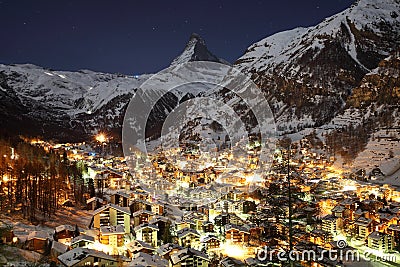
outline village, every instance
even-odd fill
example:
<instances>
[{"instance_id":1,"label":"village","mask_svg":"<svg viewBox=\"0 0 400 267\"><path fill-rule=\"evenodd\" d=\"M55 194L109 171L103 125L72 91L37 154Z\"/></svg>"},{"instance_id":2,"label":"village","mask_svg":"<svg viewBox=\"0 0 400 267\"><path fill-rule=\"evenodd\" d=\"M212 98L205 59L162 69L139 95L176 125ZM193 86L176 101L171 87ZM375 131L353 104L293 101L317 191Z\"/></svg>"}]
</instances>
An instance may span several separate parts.
<instances>
[{"instance_id":1,"label":"village","mask_svg":"<svg viewBox=\"0 0 400 267\"><path fill-rule=\"evenodd\" d=\"M309 136L287 146L276 146L271 168L260 176L255 172L258 164L257 145L250 145L247 154L237 159L225 153L215 158L206 157L213 165L202 162L203 169L181 167L199 158L198 152L169 151L170 155L156 154L148 158L148 164L134 172L130 172L125 157L112 155L107 147L107 139L103 134L96 137L97 150L87 144L52 144L42 141L32 141L32 145L67 151L68 160L84 163L88 167L83 176L84 184L94 184L94 191L84 194L84 207L75 205L72 194L60 197L60 209L81 210L87 224L70 223L78 219L72 217L52 228L36 228L23 229L10 218L1 216L1 240L3 245L34 253L36 264L47 262L62 266L266 266L273 264L284 267L290 263L279 258L279 251L294 251L314 250L318 258L307 262L299 260L297 264L308 266L334 266L361 260L357 258L348 259L319 257L323 250L351 251L352 255L363 255L364 260L383 259L396 263L400 262L398 251L400 244L400 190L394 186L373 184L363 171L355 172L346 172L334 165L335 159L326 146L315 141L315 136ZM2 176L4 193L14 183ZM174 153L179 153L183 161L173 162L169 160ZM261 253L266 247L273 253L267 257ZM15 264L2 257L3 265L10 266ZM380 176L380 171L376 170L373 175Z\"/></svg>"}]
</instances>

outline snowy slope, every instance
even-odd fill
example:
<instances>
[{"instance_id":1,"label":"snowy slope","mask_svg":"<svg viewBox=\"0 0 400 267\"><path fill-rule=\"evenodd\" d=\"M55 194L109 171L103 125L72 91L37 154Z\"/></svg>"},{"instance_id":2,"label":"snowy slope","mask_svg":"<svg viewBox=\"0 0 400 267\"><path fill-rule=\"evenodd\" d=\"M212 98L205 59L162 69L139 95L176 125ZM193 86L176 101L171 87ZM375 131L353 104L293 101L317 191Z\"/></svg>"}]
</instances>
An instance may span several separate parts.
<instances>
[{"instance_id":1,"label":"snowy slope","mask_svg":"<svg viewBox=\"0 0 400 267\"><path fill-rule=\"evenodd\" d=\"M273 109L282 134L297 132L308 127L318 127L331 121L346 105L347 98L355 87L357 87L365 75L369 73L378 66L379 62L399 49L400 41L400 2L389 0L378 1L372 0L359 0L347 9L324 20L316 26L305 28L299 28L275 34L257 42L250 46L244 54L233 65L251 76L254 82L262 88L268 98Z\"/></svg>"},{"instance_id":2,"label":"snowy slope","mask_svg":"<svg viewBox=\"0 0 400 267\"><path fill-rule=\"evenodd\" d=\"M98 109L118 95L132 93L134 89L139 87L143 81L145 81L149 75L144 75L137 78L130 76L100 73L86 70L77 72L59 71L53 71L29 64L19 65L4 65L0 64L0 72L9 77L7 80L9 86L13 88L23 102L34 100L42 103L47 106L65 110L66 114L74 114L82 112L89 113ZM82 105L77 104L82 102Z\"/></svg>"},{"instance_id":3,"label":"snowy slope","mask_svg":"<svg viewBox=\"0 0 400 267\"><path fill-rule=\"evenodd\" d=\"M386 36L389 27L396 34L393 37L399 36L400 24L399 15L400 5L399 1L386 0L382 1L366 0L360 0L347 9L340 13L325 19L319 24L315 26L307 28L298 28L278 33L257 42L249 47L243 56L238 59L235 66L246 72L254 71L261 72L283 63L296 74L298 71L295 66L290 66L290 63L310 52L317 54L326 46L326 41L335 38L341 37L344 26L347 31L348 37L343 43L348 53L355 62L363 67L356 50L358 45L355 34L357 30L367 30L379 36ZM389 51L375 51L387 56ZM388 24L388 28L383 26Z\"/></svg>"}]
</instances>

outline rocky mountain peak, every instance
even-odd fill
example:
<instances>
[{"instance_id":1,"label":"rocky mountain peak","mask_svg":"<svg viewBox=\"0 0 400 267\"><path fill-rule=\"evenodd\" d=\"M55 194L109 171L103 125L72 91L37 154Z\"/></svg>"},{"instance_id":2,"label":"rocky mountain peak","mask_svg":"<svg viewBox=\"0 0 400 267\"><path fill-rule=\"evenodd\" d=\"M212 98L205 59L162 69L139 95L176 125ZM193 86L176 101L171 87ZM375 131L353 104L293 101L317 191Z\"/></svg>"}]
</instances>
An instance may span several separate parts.
<instances>
[{"instance_id":1,"label":"rocky mountain peak","mask_svg":"<svg viewBox=\"0 0 400 267\"><path fill-rule=\"evenodd\" d=\"M186 46L182 53L172 61L171 66L176 66L176 65L194 61L208 61L217 62L225 64L230 64L224 60L219 58L209 51L203 38L199 35L195 33L192 33Z\"/></svg>"}]
</instances>

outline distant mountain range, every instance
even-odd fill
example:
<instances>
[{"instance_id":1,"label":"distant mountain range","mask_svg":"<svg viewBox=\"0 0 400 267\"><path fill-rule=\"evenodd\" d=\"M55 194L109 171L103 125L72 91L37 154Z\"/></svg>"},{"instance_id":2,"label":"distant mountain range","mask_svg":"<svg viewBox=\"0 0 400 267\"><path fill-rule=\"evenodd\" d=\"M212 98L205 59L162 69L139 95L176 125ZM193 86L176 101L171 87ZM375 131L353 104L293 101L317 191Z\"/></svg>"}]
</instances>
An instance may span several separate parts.
<instances>
[{"instance_id":1,"label":"distant mountain range","mask_svg":"<svg viewBox=\"0 0 400 267\"><path fill-rule=\"evenodd\" d=\"M361 124L366 122L370 116L378 116L383 110L388 117L396 117L400 101L399 68L400 18L400 0L359 0L347 9L326 19L316 26L305 28L299 28L275 34L253 44L246 51L233 65L249 76L260 87L274 112L279 134L294 134L312 128L327 130L345 126L351 123ZM27 65L0 65L0 131L16 134L36 135L66 141L74 141L85 140L98 131L104 130L119 135L121 130L125 110L136 89L149 78L150 74L135 76L99 73L86 70L75 72L49 70L37 66ZM191 61L210 61L229 64L209 51L200 36L193 34L183 52L171 62L172 66ZM176 92L163 97L157 109L160 113L152 117L150 123L154 128L180 101L197 96L196 93ZM214 94L223 96L225 91L202 92L201 95ZM242 114L246 114L246 110L237 110Z\"/></svg>"}]
</instances>

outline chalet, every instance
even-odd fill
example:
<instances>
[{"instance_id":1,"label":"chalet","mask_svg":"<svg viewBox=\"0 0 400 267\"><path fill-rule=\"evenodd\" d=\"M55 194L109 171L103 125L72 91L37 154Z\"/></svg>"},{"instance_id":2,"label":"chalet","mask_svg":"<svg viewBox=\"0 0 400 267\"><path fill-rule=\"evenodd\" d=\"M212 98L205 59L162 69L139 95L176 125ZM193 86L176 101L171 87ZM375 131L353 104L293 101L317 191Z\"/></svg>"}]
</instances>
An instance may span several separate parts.
<instances>
[{"instance_id":1,"label":"chalet","mask_svg":"<svg viewBox=\"0 0 400 267\"><path fill-rule=\"evenodd\" d=\"M90 224L90 228L100 229L100 227L105 226L112 226L123 225L126 233L130 233L130 212L129 208L123 207L118 206L113 204L108 204L98 209L93 212L93 216Z\"/></svg>"},{"instance_id":2,"label":"chalet","mask_svg":"<svg viewBox=\"0 0 400 267\"><path fill-rule=\"evenodd\" d=\"M170 256L176 252L184 248L182 247L177 244L172 243L168 243L162 245L156 249L156 253L165 259L170 260Z\"/></svg>"},{"instance_id":3,"label":"chalet","mask_svg":"<svg viewBox=\"0 0 400 267\"><path fill-rule=\"evenodd\" d=\"M214 225L213 223L209 221L205 221L204 223L203 221L202 230L205 234L206 233L214 232Z\"/></svg>"},{"instance_id":4,"label":"chalet","mask_svg":"<svg viewBox=\"0 0 400 267\"><path fill-rule=\"evenodd\" d=\"M253 244L255 244L260 240L262 235L263 235L264 229L264 228L255 224L251 224L250 226L249 224L250 240L252 242L256 242Z\"/></svg>"},{"instance_id":5,"label":"chalet","mask_svg":"<svg viewBox=\"0 0 400 267\"><path fill-rule=\"evenodd\" d=\"M397 207L391 207L390 209L390 213L398 216L399 219L400 217L400 207L396 206ZM393 205L392 203L391 205Z\"/></svg>"},{"instance_id":6,"label":"chalet","mask_svg":"<svg viewBox=\"0 0 400 267\"><path fill-rule=\"evenodd\" d=\"M227 225L229 221L228 222L229 218L229 214L225 213L223 213L219 215L214 218L215 225L219 226L223 226Z\"/></svg>"},{"instance_id":7,"label":"chalet","mask_svg":"<svg viewBox=\"0 0 400 267\"><path fill-rule=\"evenodd\" d=\"M219 249L220 247L221 241L215 236L207 236L200 242L204 245L203 246L208 252L213 250L215 249Z\"/></svg>"},{"instance_id":8,"label":"chalet","mask_svg":"<svg viewBox=\"0 0 400 267\"><path fill-rule=\"evenodd\" d=\"M168 260L167 260L163 258L158 255L152 255L142 252L140 252L134 255L132 260L128 266L144 266L161 267L168 266Z\"/></svg>"},{"instance_id":9,"label":"chalet","mask_svg":"<svg viewBox=\"0 0 400 267\"><path fill-rule=\"evenodd\" d=\"M47 232L43 231L34 231L30 233L29 234L27 238L27 246L28 250L44 253L47 250L51 240L50 241L50 236Z\"/></svg>"},{"instance_id":10,"label":"chalet","mask_svg":"<svg viewBox=\"0 0 400 267\"><path fill-rule=\"evenodd\" d=\"M348 209L355 211L358 207L359 206L358 202L358 198L346 198L341 201L338 203Z\"/></svg>"},{"instance_id":11,"label":"chalet","mask_svg":"<svg viewBox=\"0 0 400 267\"><path fill-rule=\"evenodd\" d=\"M178 220L174 222L176 232L186 228L196 229L196 223L192 220L188 219L184 219L182 220Z\"/></svg>"},{"instance_id":12,"label":"chalet","mask_svg":"<svg viewBox=\"0 0 400 267\"><path fill-rule=\"evenodd\" d=\"M185 228L180 230L177 232L178 241L178 244L183 247L190 247L192 248L199 247L200 241L200 235L196 230L189 228Z\"/></svg>"},{"instance_id":13,"label":"chalet","mask_svg":"<svg viewBox=\"0 0 400 267\"><path fill-rule=\"evenodd\" d=\"M145 210L140 210L132 214L132 216L134 224L135 227L142 224L147 223L153 218L154 214L153 212Z\"/></svg>"},{"instance_id":14,"label":"chalet","mask_svg":"<svg viewBox=\"0 0 400 267\"><path fill-rule=\"evenodd\" d=\"M116 192L111 195L110 201L112 204L117 205L123 207L129 207L129 205L130 195L124 192L120 191Z\"/></svg>"},{"instance_id":15,"label":"chalet","mask_svg":"<svg viewBox=\"0 0 400 267\"><path fill-rule=\"evenodd\" d=\"M26 245L26 241L30 233L28 231L24 230L20 230L14 229L16 230L12 230L13 238L13 243L15 243L22 246Z\"/></svg>"},{"instance_id":16,"label":"chalet","mask_svg":"<svg viewBox=\"0 0 400 267\"><path fill-rule=\"evenodd\" d=\"M169 227L170 225L170 221L167 217L156 215L158 216L154 216L149 222L151 224L156 225L159 229L157 238L160 240L162 239L162 236L165 231L166 227Z\"/></svg>"},{"instance_id":17,"label":"chalet","mask_svg":"<svg viewBox=\"0 0 400 267\"><path fill-rule=\"evenodd\" d=\"M123 225L117 225L115 226L104 226L100 227L100 233L99 237L100 243L104 244L105 245L109 245L113 247L120 247L124 245L124 240L125 230Z\"/></svg>"},{"instance_id":18,"label":"chalet","mask_svg":"<svg viewBox=\"0 0 400 267\"><path fill-rule=\"evenodd\" d=\"M164 213L164 204L163 204L159 202L155 202L151 203L151 211L155 214L159 215L163 215Z\"/></svg>"},{"instance_id":19,"label":"chalet","mask_svg":"<svg viewBox=\"0 0 400 267\"><path fill-rule=\"evenodd\" d=\"M105 266L116 267L118 266L118 262L115 258L100 251L84 248L76 248L69 251L59 256L58 255L58 259L63 266L70 267L76 267L97 266Z\"/></svg>"},{"instance_id":20,"label":"chalet","mask_svg":"<svg viewBox=\"0 0 400 267\"><path fill-rule=\"evenodd\" d=\"M127 244L126 243L126 247L128 252L129 257L133 259L134 255L140 252L148 254L152 254L154 253L156 249L149 244L143 241L137 240L135 240L131 242Z\"/></svg>"},{"instance_id":21,"label":"chalet","mask_svg":"<svg viewBox=\"0 0 400 267\"><path fill-rule=\"evenodd\" d=\"M222 267L243 267L247 266L246 264L241 261L240 260L229 257L226 257L221 260L220 265Z\"/></svg>"},{"instance_id":22,"label":"chalet","mask_svg":"<svg viewBox=\"0 0 400 267\"><path fill-rule=\"evenodd\" d=\"M139 200L148 201L150 197L150 194L147 192L143 190L136 190L131 193L131 197L134 199Z\"/></svg>"},{"instance_id":23,"label":"chalet","mask_svg":"<svg viewBox=\"0 0 400 267\"><path fill-rule=\"evenodd\" d=\"M359 239L364 240L366 240L369 235L372 231L373 227L373 221L364 217L359 217L355 222L356 227L358 228L358 232L357 232Z\"/></svg>"},{"instance_id":24,"label":"chalet","mask_svg":"<svg viewBox=\"0 0 400 267\"><path fill-rule=\"evenodd\" d=\"M256 211L257 210L257 206L254 201L245 200L244 199L242 203L243 209L242 208L243 212L243 213L247 214L252 211Z\"/></svg>"},{"instance_id":25,"label":"chalet","mask_svg":"<svg viewBox=\"0 0 400 267\"><path fill-rule=\"evenodd\" d=\"M133 200L132 200L130 205L130 209L132 213L142 210L152 211L152 203L149 202L144 200L139 199L135 199Z\"/></svg>"},{"instance_id":26,"label":"chalet","mask_svg":"<svg viewBox=\"0 0 400 267\"><path fill-rule=\"evenodd\" d=\"M388 225L393 224L397 224L398 219L397 215L389 213L381 212L376 213L376 216L375 216L379 223L382 223Z\"/></svg>"},{"instance_id":27,"label":"chalet","mask_svg":"<svg viewBox=\"0 0 400 267\"><path fill-rule=\"evenodd\" d=\"M335 216L339 218L341 218L345 217L344 212L345 214L346 209L345 207L341 205L338 205L336 206L331 210L334 215Z\"/></svg>"},{"instance_id":28,"label":"chalet","mask_svg":"<svg viewBox=\"0 0 400 267\"><path fill-rule=\"evenodd\" d=\"M194 249L188 248L177 251L176 253L175 253L171 255L170 264L170 266L175 267L179 267L183 266L192 267L196 266L197 267L208 267L210 260L207 255L200 251Z\"/></svg>"},{"instance_id":29,"label":"chalet","mask_svg":"<svg viewBox=\"0 0 400 267\"><path fill-rule=\"evenodd\" d=\"M331 241L331 233L328 232L323 230L317 229L313 229L310 233L309 237L309 241L316 245L323 246Z\"/></svg>"},{"instance_id":30,"label":"chalet","mask_svg":"<svg viewBox=\"0 0 400 267\"><path fill-rule=\"evenodd\" d=\"M228 225L225 226L225 232L226 240L231 242L232 243L247 243L249 240L250 233L248 229L244 227L241 226L228 224Z\"/></svg>"},{"instance_id":31,"label":"chalet","mask_svg":"<svg viewBox=\"0 0 400 267\"><path fill-rule=\"evenodd\" d=\"M208 216L202 213L198 212L190 212L190 213L184 216L184 218L194 222L195 224L195 228L197 231L201 231L202 229L203 223L207 221L208 220Z\"/></svg>"},{"instance_id":32,"label":"chalet","mask_svg":"<svg viewBox=\"0 0 400 267\"><path fill-rule=\"evenodd\" d=\"M323 230L330 234L331 237L335 237L333 236L337 235L338 231L343 228L343 219L332 214L328 215L327 215L321 218L322 222L322 230Z\"/></svg>"},{"instance_id":33,"label":"chalet","mask_svg":"<svg viewBox=\"0 0 400 267\"><path fill-rule=\"evenodd\" d=\"M113 170L110 169L106 171L108 180L109 182L110 188L114 189L118 189L121 188L124 183L124 177L123 173Z\"/></svg>"},{"instance_id":34,"label":"chalet","mask_svg":"<svg viewBox=\"0 0 400 267\"><path fill-rule=\"evenodd\" d=\"M239 225L243 225L244 223L243 221L237 214L233 213L231 214L229 214L228 223L228 224Z\"/></svg>"},{"instance_id":35,"label":"chalet","mask_svg":"<svg viewBox=\"0 0 400 267\"><path fill-rule=\"evenodd\" d=\"M151 224L145 223L135 227L134 230L136 235L136 239L140 241L143 241L147 243L152 245L154 247L158 246L157 245L158 240L157 237L157 233L159 230L157 226Z\"/></svg>"},{"instance_id":36,"label":"chalet","mask_svg":"<svg viewBox=\"0 0 400 267\"><path fill-rule=\"evenodd\" d=\"M103 206L104 204L104 200L100 198L96 197L92 197L86 201L86 206L87 210L91 210L93 211Z\"/></svg>"},{"instance_id":37,"label":"chalet","mask_svg":"<svg viewBox=\"0 0 400 267\"><path fill-rule=\"evenodd\" d=\"M393 251L394 247L394 239L391 235L376 231L375 231L368 235L367 242L369 248L375 249L380 251L381 252L389 252Z\"/></svg>"},{"instance_id":38,"label":"chalet","mask_svg":"<svg viewBox=\"0 0 400 267\"><path fill-rule=\"evenodd\" d=\"M201 206L199 207L198 208L198 212L202 213L208 216L209 216L209 210L210 210L208 206Z\"/></svg>"},{"instance_id":39,"label":"chalet","mask_svg":"<svg viewBox=\"0 0 400 267\"><path fill-rule=\"evenodd\" d=\"M391 235L393 238L396 246L400 244L400 225L396 224L391 224L387 229L387 233Z\"/></svg>"},{"instance_id":40,"label":"chalet","mask_svg":"<svg viewBox=\"0 0 400 267\"><path fill-rule=\"evenodd\" d=\"M69 248L68 246L62 243L55 241L53 241L51 246L50 255L55 258L56 258L61 255L65 253Z\"/></svg>"},{"instance_id":41,"label":"chalet","mask_svg":"<svg viewBox=\"0 0 400 267\"><path fill-rule=\"evenodd\" d=\"M77 226L72 226L67 224L65 225L61 225L56 227L55 229L54 240L64 244L68 244L69 245L72 239L73 238L79 234L79 230Z\"/></svg>"},{"instance_id":42,"label":"chalet","mask_svg":"<svg viewBox=\"0 0 400 267\"><path fill-rule=\"evenodd\" d=\"M369 217L369 213L368 211L364 211L361 209L357 209L354 213L354 220L358 220L361 217L365 217L365 218Z\"/></svg>"},{"instance_id":43,"label":"chalet","mask_svg":"<svg viewBox=\"0 0 400 267\"><path fill-rule=\"evenodd\" d=\"M361 206L362 206L364 210L372 211L376 211L382 208L384 204L381 202L376 200L372 200L366 199L361 202Z\"/></svg>"},{"instance_id":44,"label":"chalet","mask_svg":"<svg viewBox=\"0 0 400 267\"><path fill-rule=\"evenodd\" d=\"M95 238L91 236L83 234L80 235L76 237L71 240L71 248L83 247L87 247L88 245L96 243L95 242Z\"/></svg>"}]
</instances>

